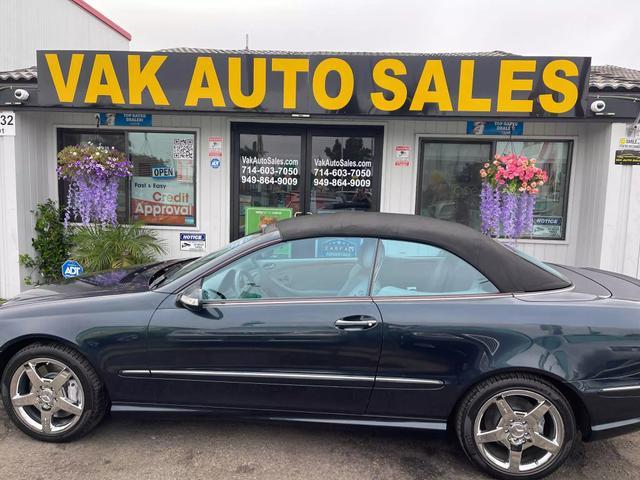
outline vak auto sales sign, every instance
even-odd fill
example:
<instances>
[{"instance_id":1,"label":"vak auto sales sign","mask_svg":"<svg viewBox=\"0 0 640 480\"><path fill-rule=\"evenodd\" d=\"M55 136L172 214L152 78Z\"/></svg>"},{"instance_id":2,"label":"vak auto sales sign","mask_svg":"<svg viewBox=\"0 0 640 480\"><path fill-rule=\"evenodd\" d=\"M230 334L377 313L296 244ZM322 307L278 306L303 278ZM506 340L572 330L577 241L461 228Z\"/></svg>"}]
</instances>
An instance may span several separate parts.
<instances>
[{"instance_id":1,"label":"vak auto sales sign","mask_svg":"<svg viewBox=\"0 0 640 480\"><path fill-rule=\"evenodd\" d=\"M279 114L286 113L365 115L440 116L581 117L585 115L590 59L581 57L548 57L436 56L422 55L390 56L374 54L324 55L275 55L256 52L245 54L209 54L142 52L39 51L37 56L38 78L38 104L42 106L99 107L145 110L248 112Z\"/></svg>"}]
</instances>

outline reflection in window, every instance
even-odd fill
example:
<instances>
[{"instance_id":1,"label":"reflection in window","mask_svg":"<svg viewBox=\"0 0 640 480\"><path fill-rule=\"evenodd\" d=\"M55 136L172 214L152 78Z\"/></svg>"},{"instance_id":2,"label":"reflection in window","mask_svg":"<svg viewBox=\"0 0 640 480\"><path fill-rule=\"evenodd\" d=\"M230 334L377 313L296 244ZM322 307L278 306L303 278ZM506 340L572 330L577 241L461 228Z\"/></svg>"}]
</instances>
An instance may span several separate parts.
<instances>
[{"instance_id":1,"label":"reflection in window","mask_svg":"<svg viewBox=\"0 0 640 480\"><path fill-rule=\"evenodd\" d=\"M519 155L537 159L536 165L547 172L548 180L540 189L537 199L534 213L533 238L563 239L566 226L565 212L568 195L570 142L564 141L535 141L517 142L497 142L497 153L512 151Z\"/></svg>"},{"instance_id":2,"label":"reflection in window","mask_svg":"<svg viewBox=\"0 0 640 480\"><path fill-rule=\"evenodd\" d=\"M284 218L289 218L296 212L300 211L300 200L301 172L300 159L302 147L302 137L298 135L255 134L244 133L239 135L239 221L238 237L257 232L265 225ZM260 210L247 211L247 207L265 207Z\"/></svg>"},{"instance_id":3,"label":"reflection in window","mask_svg":"<svg viewBox=\"0 0 640 480\"><path fill-rule=\"evenodd\" d=\"M468 295L472 294L499 293L493 284L481 273L462 259L447 251L434 246L411 242L391 240L382 240L379 247L375 278L372 289L372 295L381 297L392 296Z\"/></svg>"},{"instance_id":4,"label":"reflection in window","mask_svg":"<svg viewBox=\"0 0 640 480\"><path fill-rule=\"evenodd\" d=\"M480 230L479 194L481 186L479 171L484 163L491 160L493 142L447 142L423 141L422 145L418 205L418 211L420 215L456 222ZM564 239L566 224L566 210L569 180L569 160L571 141L499 141L494 143L496 153L514 153L536 159L538 166L546 171L549 177L548 182L541 188L537 198L532 237L543 239Z\"/></svg>"},{"instance_id":5,"label":"reflection in window","mask_svg":"<svg viewBox=\"0 0 640 480\"><path fill-rule=\"evenodd\" d=\"M166 225L191 226L195 224L195 135L191 133L106 131L94 132L60 129L58 133L58 151L67 146L87 142L113 147L128 154L134 168L133 177L121 180L118 192L117 219L121 224L136 221L151 225ZM66 182L59 181L59 202L64 208L68 189Z\"/></svg>"},{"instance_id":6,"label":"reflection in window","mask_svg":"<svg viewBox=\"0 0 640 480\"><path fill-rule=\"evenodd\" d=\"M195 214L194 135L189 133L170 133L132 132L128 134L129 144L129 155L134 167L134 174L130 180L130 211L132 220L154 225L195 225Z\"/></svg>"},{"instance_id":7,"label":"reflection in window","mask_svg":"<svg viewBox=\"0 0 640 480\"><path fill-rule=\"evenodd\" d=\"M370 211L373 205L374 153L374 145L375 141L373 137L351 137L319 136L313 135L312 140L312 152L311 213L319 213L340 210L357 210Z\"/></svg>"},{"instance_id":8,"label":"reflection in window","mask_svg":"<svg viewBox=\"0 0 640 480\"><path fill-rule=\"evenodd\" d=\"M491 157L491 143L456 143L431 142L422 144L421 188L419 200L419 211L421 215L455 222L470 226L480 230L479 197L481 182L479 171L482 167Z\"/></svg>"}]
</instances>

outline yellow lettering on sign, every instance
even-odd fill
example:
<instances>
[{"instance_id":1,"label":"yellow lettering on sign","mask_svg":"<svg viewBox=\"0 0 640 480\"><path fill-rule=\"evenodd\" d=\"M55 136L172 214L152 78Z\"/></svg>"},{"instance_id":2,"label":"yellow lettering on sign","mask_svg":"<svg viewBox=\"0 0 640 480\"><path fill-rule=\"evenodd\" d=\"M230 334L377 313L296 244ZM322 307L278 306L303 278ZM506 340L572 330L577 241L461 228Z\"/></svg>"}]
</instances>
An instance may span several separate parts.
<instances>
[{"instance_id":1,"label":"yellow lettering on sign","mask_svg":"<svg viewBox=\"0 0 640 480\"><path fill-rule=\"evenodd\" d=\"M475 60L462 60L460 64L460 79L458 99L458 111L479 112L491 112L491 98L473 98L473 90L475 63Z\"/></svg>"},{"instance_id":2,"label":"yellow lettering on sign","mask_svg":"<svg viewBox=\"0 0 640 480\"><path fill-rule=\"evenodd\" d=\"M147 88L152 101L156 105L169 105L169 102L156 76L159 69L167 58L167 55L152 55L142 69L140 55L128 55L129 100L130 105L138 105L142 104L142 92Z\"/></svg>"},{"instance_id":3,"label":"yellow lettering on sign","mask_svg":"<svg viewBox=\"0 0 640 480\"><path fill-rule=\"evenodd\" d=\"M64 79L59 61L58 54L52 53L46 53L45 57L58 98L60 102L70 103L74 101L75 95L84 58L84 54L75 53L71 55L71 60L69 70L66 81Z\"/></svg>"},{"instance_id":4,"label":"yellow lettering on sign","mask_svg":"<svg viewBox=\"0 0 640 480\"><path fill-rule=\"evenodd\" d=\"M513 91L531 91L533 87L533 79L518 79L514 78L514 73L530 73L536 71L536 60L502 60L500 68L498 91L497 108L497 112L518 112L531 113L533 109L533 101L530 99L523 99L517 100L513 99Z\"/></svg>"},{"instance_id":5,"label":"yellow lettering on sign","mask_svg":"<svg viewBox=\"0 0 640 480\"><path fill-rule=\"evenodd\" d=\"M213 61L212 57L198 57L195 64L193 74L184 104L186 106L197 106L200 99L209 99L213 107L225 107L225 103L220 85ZM203 84L206 80L206 86Z\"/></svg>"},{"instance_id":6,"label":"yellow lettering on sign","mask_svg":"<svg viewBox=\"0 0 640 480\"><path fill-rule=\"evenodd\" d=\"M442 61L440 60L426 60L420 79L410 106L410 110L415 111L422 111L424 107L425 103L433 103L437 104L440 111L452 111L453 109ZM435 88L434 90L429 90L432 82Z\"/></svg>"},{"instance_id":7,"label":"yellow lettering on sign","mask_svg":"<svg viewBox=\"0 0 640 480\"><path fill-rule=\"evenodd\" d=\"M578 87L566 77L577 77L579 74L578 68L575 63L569 60L553 60L544 68L542 76L543 83L549 88L563 95L562 101L556 101L552 94L544 94L540 95L539 100L542 107L546 112L558 114L564 113L572 109L575 105L578 99ZM557 76L560 71L566 73L564 77Z\"/></svg>"},{"instance_id":8,"label":"yellow lettering on sign","mask_svg":"<svg viewBox=\"0 0 640 480\"><path fill-rule=\"evenodd\" d=\"M85 103L97 103L98 97L103 96L110 97L112 104L124 104L125 100L109 54L96 54L94 60L85 98ZM105 83L101 83L104 76Z\"/></svg>"},{"instance_id":9,"label":"yellow lettering on sign","mask_svg":"<svg viewBox=\"0 0 640 480\"><path fill-rule=\"evenodd\" d=\"M349 64L344 60L337 58L327 58L319 63L315 70L313 75L312 88L314 97L317 104L321 107L327 110L339 110L343 108L348 104L352 97L354 89L354 74ZM334 97L329 96L326 90L326 82L328 74L335 71L340 77L340 89L337 95Z\"/></svg>"},{"instance_id":10,"label":"yellow lettering on sign","mask_svg":"<svg viewBox=\"0 0 640 480\"><path fill-rule=\"evenodd\" d=\"M406 101L407 97L407 88L403 81L386 73L390 71L395 75L406 75L407 72L406 67L402 61L398 59L383 59L376 63L373 69L372 75L374 83L378 86L394 94L391 99L386 99L383 92L374 92L370 95L373 105L378 109L382 111L395 111L402 107Z\"/></svg>"},{"instance_id":11,"label":"yellow lettering on sign","mask_svg":"<svg viewBox=\"0 0 640 480\"><path fill-rule=\"evenodd\" d=\"M266 90L266 58L253 58L253 89L251 95L245 95L242 90L242 59L238 57L229 57L228 61L229 73L229 83L228 87L231 100L236 106L249 109L259 106L265 98Z\"/></svg>"},{"instance_id":12,"label":"yellow lettering on sign","mask_svg":"<svg viewBox=\"0 0 640 480\"><path fill-rule=\"evenodd\" d=\"M274 58L272 61L272 71L277 72L283 72L283 108L288 109L295 109L297 106L297 74L307 72L309 71L309 60L301 58Z\"/></svg>"}]
</instances>

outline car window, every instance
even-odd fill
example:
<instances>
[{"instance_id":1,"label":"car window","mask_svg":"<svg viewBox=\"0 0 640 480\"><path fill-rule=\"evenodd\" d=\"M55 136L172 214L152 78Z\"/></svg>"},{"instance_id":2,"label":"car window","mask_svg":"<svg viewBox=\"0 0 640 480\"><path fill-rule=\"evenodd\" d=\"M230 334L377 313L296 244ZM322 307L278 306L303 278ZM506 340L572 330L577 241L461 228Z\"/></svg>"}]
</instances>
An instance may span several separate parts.
<instances>
[{"instance_id":1,"label":"car window","mask_svg":"<svg viewBox=\"0 0 640 480\"><path fill-rule=\"evenodd\" d=\"M273 245L251 253L204 278L201 285L203 300L239 300L290 298L355 297L367 296L372 275L377 241L371 238L337 237L322 237L290 241Z\"/></svg>"},{"instance_id":2,"label":"car window","mask_svg":"<svg viewBox=\"0 0 640 480\"><path fill-rule=\"evenodd\" d=\"M482 274L476 269L465 261L453 254L445 250L434 246L412 242L389 240L382 240L379 247L375 278L373 283L372 295L380 297L391 296L465 295L470 294L499 293L494 285Z\"/></svg>"}]
</instances>

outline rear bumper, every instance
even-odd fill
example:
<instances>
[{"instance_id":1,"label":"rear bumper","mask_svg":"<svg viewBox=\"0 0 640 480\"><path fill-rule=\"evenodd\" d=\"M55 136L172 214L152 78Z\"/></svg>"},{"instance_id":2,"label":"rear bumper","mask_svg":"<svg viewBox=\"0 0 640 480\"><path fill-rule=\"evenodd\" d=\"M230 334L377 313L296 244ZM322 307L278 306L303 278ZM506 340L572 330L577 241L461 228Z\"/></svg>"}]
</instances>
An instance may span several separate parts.
<instances>
[{"instance_id":1,"label":"rear bumper","mask_svg":"<svg viewBox=\"0 0 640 480\"><path fill-rule=\"evenodd\" d=\"M610 438L640 430L640 384L628 384L604 387L600 386L582 392L582 397L589 416L589 431L584 433L584 440L589 441ZM596 387L592 383L591 387Z\"/></svg>"}]
</instances>

